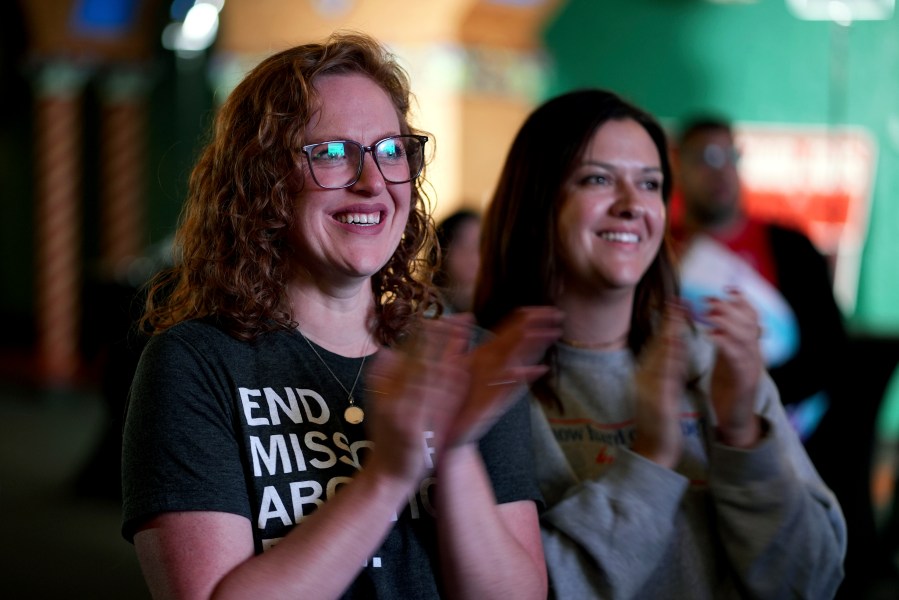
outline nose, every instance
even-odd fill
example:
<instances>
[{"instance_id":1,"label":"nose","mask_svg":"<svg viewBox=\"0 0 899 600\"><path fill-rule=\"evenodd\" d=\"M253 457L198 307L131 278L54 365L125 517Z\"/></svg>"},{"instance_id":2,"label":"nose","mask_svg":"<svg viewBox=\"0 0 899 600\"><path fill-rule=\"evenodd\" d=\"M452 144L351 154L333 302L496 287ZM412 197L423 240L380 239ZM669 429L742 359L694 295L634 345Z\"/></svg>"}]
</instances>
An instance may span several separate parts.
<instances>
[{"instance_id":1,"label":"nose","mask_svg":"<svg viewBox=\"0 0 899 600\"><path fill-rule=\"evenodd\" d=\"M370 195L377 195L383 191L386 183L373 157L370 152L364 152L362 158L362 171L358 180L351 187L352 190Z\"/></svg>"},{"instance_id":2,"label":"nose","mask_svg":"<svg viewBox=\"0 0 899 600\"><path fill-rule=\"evenodd\" d=\"M611 207L611 211L614 216L624 219L637 219L645 215L646 209L640 201L638 192L630 185L626 183L621 183L616 191L616 199Z\"/></svg>"}]
</instances>

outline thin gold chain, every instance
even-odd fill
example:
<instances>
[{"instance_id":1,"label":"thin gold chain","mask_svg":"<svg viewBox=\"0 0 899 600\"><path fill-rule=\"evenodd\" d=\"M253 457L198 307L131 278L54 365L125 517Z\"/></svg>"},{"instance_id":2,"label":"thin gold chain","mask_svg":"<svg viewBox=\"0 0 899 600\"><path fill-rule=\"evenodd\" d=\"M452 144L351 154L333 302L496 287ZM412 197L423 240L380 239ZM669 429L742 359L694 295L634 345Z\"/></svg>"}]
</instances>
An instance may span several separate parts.
<instances>
[{"instance_id":1,"label":"thin gold chain","mask_svg":"<svg viewBox=\"0 0 899 600\"><path fill-rule=\"evenodd\" d=\"M297 330L310 348L320 361L326 368L333 378L347 395L348 402L351 406L355 405L353 395L365 363L367 356L363 355L361 363L356 375L352 388L348 391L330 367L325 361L308 338L298 329Z\"/></svg>"}]
</instances>

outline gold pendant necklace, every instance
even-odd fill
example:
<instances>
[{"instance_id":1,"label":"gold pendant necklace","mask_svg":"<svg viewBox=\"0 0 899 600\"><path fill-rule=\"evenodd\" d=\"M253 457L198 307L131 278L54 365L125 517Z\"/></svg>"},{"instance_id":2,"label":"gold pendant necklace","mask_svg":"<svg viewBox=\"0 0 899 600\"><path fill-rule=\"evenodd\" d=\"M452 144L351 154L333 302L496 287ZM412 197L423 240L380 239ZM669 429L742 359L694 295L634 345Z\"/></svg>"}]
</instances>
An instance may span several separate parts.
<instances>
[{"instance_id":1,"label":"gold pendant necklace","mask_svg":"<svg viewBox=\"0 0 899 600\"><path fill-rule=\"evenodd\" d=\"M597 349L595 350L618 348L623 347L626 343L629 333L629 332L616 339L607 341L596 342L592 342L569 339L564 337L560 339L562 343L575 348L582 349Z\"/></svg>"},{"instance_id":2,"label":"gold pendant necklace","mask_svg":"<svg viewBox=\"0 0 899 600\"><path fill-rule=\"evenodd\" d=\"M344 419L349 423L355 425L363 423L365 415L363 409L355 404L353 394L364 366L367 356L363 355L362 360L351 389L347 389L324 360L310 341L298 328L297 330L310 348L334 379L347 395L347 401L349 405L344 412Z\"/></svg>"}]
</instances>

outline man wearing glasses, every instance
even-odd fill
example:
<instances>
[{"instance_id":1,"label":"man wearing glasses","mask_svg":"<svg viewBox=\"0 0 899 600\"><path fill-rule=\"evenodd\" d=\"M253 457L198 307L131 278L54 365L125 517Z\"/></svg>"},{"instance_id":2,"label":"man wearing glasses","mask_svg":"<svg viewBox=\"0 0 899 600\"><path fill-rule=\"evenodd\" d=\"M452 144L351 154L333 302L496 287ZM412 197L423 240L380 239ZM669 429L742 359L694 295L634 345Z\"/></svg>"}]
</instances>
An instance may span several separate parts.
<instances>
[{"instance_id":1,"label":"man wearing glasses","mask_svg":"<svg viewBox=\"0 0 899 600\"><path fill-rule=\"evenodd\" d=\"M803 233L747 216L742 207L738 149L730 122L712 117L701 117L688 122L681 131L676 144L676 185L679 189L684 209L683 221L672 230L684 263L682 271L684 294L688 302L700 302L703 296L719 294L728 286L742 287L753 298L764 329L761 342L767 365L801 437L807 441L829 403L844 364L841 360L846 339L842 318L832 292L830 271L825 259Z\"/></svg>"},{"instance_id":2,"label":"man wearing glasses","mask_svg":"<svg viewBox=\"0 0 899 600\"><path fill-rule=\"evenodd\" d=\"M705 297L721 294L729 287L738 287L752 300L764 329L760 341L767 368L778 387L781 399L815 466L841 502L852 530L858 495L844 467L845 458L837 455L846 451L841 434L846 417L847 339L841 313L833 297L831 273L826 260L803 233L747 216L742 205L739 166L740 155L731 124L722 118L704 116L687 121L677 137L674 157L675 183L683 202L683 219L672 228L672 236L680 259L683 296L689 305L701 304ZM852 572L847 563L847 581Z\"/></svg>"}]
</instances>

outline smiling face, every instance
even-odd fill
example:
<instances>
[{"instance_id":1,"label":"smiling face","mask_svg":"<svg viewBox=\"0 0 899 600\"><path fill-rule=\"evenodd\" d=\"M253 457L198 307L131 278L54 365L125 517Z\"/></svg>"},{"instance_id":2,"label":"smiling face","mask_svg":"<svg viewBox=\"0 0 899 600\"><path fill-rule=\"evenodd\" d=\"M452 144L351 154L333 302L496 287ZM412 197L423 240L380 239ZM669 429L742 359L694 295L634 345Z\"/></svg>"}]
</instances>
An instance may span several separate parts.
<instances>
[{"instance_id":1,"label":"smiling face","mask_svg":"<svg viewBox=\"0 0 899 600\"><path fill-rule=\"evenodd\" d=\"M631 295L659 251L664 235L666 211L662 193L663 175L658 151L652 139L643 127L633 119L607 121L595 132L571 174L564 182L558 224L559 243L563 294L569 291L587 295L621 289Z\"/></svg>"},{"instance_id":2,"label":"smiling face","mask_svg":"<svg viewBox=\"0 0 899 600\"><path fill-rule=\"evenodd\" d=\"M314 281L357 279L368 278L380 270L396 250L406 225L410 209L412 183L387 184L369 152L363 157L363 171L358 181L348 188L332 190L320 188L313 180L304 161L305 186L296 199L296 223L291 237L303 272L309 273ZM352 140L367 146L386 137L402 133L397 112L388 95L368 77L357 74L324 75L314 82L321 101L321 108L312 119L306 131L306 144L336 140Z\"/></svg>"}]
</instances>

